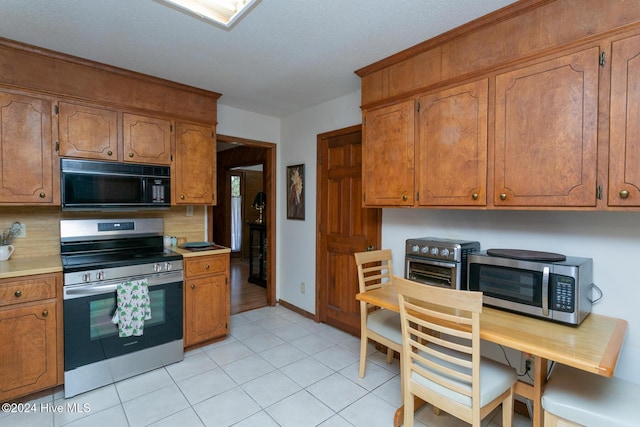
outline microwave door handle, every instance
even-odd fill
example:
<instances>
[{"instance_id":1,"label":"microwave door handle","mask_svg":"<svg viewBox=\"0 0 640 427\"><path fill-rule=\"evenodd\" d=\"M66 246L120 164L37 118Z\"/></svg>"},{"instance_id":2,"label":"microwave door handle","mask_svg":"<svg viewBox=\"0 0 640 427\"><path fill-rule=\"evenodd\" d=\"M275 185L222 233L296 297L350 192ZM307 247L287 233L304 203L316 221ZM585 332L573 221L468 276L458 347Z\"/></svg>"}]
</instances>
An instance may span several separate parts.
<instances>
[{"instance_id":1,"label":"microwave door handle","mask_svg":"<svg viewBox=\"0 0 640 427\"><path fill-rule=\"evenodd\" d=\"M542 288L542 310L544 316L548 316L549 312L549 275L550 271L549 267L543 267Z\"/></svg>"}]
</instances>

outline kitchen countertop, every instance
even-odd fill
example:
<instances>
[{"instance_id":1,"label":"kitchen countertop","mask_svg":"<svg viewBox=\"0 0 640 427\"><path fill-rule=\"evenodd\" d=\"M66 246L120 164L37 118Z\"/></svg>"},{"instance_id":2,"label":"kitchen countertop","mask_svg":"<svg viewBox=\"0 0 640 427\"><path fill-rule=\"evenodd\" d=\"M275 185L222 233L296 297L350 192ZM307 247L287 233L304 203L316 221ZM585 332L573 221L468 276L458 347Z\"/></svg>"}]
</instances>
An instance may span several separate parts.
<instances>
[{"instance_id":1,"label":"kitchen countertop","mask_svg":"<svg viewBox=\"0 0 640 427\"><path fill-rule=\"evenodd\" d=\"M172 246L168 248L168 249L181 255L185 258L203 256L210 255L214 255L226 253L230 253L231 249L223 246L217 245L212 245L212 249L200 250L192 251L188 249L179 248L178 246Z\"/></svg>"},{"instance_id":2,"label":"kitchen countertop","mask_svg":"<svg viewBox=\"0 0 640 427\"><path fill-rule=\"evenodd\" d=\"M22 258L10 259L6 261L0 261L0 279L11 278L23 276L52 273L62 272L62 264L60 255L51 255L47 256L44 256L28 258Z\"/></svg>"}]
</instances>

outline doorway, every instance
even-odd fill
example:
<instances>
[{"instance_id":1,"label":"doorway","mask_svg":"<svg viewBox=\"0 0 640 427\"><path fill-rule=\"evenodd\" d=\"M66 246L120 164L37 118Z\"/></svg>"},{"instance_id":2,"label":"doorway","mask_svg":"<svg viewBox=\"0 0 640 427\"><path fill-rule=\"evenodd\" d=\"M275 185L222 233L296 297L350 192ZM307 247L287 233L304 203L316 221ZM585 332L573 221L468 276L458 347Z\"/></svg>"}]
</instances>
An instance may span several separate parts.
<instances>
[{"instance_id":1,"label":"doorway","mask_svg":"<svg viewBox=\"0 0 640 427\"><path fill-rule=\"evenodd\" d=\"M234 249L231 255L231 314L275 304L275 191L274 184L276 180L275 173L276 145L268 142L252 140L217 134L217 205L209 208L209 217L208 232L210 240ZM262 227L264 231L264 286L257 285L250 280L251 273L249 252L252 245L249 240L251 236L250 224L256 224L259 212L252 206L255 199L255 186L261 186L264 199L262 214L263 218ZM240 243L232 244L232 202L240 203L240 218L234 221L240 225ZM240 201L232 199L232 179L239 187L238 193L243 197Z\"/></svg>"},{"instance_id":2,"label":"doorway","mask_svg":"<svg viewBox=\"0 0 640 427\"><path fill-rule=\"evenodd\" d=\"M357 272L353 253L364 251L368 248L379 248L381 240L381 209L362 208L362 127L358 125L318 135L317 142L318 171L317 188L317 223L318 237L316 241L316 281L317 285L316 306L319 321L329 324L354 335L360 335L360 317L359 304L355 298L358 288Z\"/></svg>"}]
</instances>

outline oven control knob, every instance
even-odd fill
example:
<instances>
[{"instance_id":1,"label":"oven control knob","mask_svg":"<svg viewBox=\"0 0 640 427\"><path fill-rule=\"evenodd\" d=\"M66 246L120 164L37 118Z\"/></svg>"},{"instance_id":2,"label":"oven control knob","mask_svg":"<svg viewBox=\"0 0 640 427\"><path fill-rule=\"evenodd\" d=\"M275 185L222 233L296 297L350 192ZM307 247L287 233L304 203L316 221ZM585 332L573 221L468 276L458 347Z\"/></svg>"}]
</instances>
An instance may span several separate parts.
<instances>
[{"instance_id":1,"label":"oven control knob","mask_svg":"<svg viewBox=\"0 0 640 427\"><path fill-rule=\"evenodd\" d=\"M439 251L437 247L433 247L432 249L431 247L431 254L433 255L437 255Z\"/></svg>"},{"instance_id":2,"label":"oven control knob","mask_svg":"<svg viewBox=\"0 0 640 427\"><path fill-rule=\"evenodd\" d=\"M418 253L420 248L419 245L413 245L411 249L413 253Z\"/></svg>"},{"instance_id":3,"label":"oven control knob","mask_svg":"<svg viewBox=\"0 0 640 427\"><path fill-rule=\"evenodd\" d=\"M171 271L172 269L172 264L170 262L166 262L165 265L165 271Z\"/></svg>"},{"instance_id":4,"label":"oven control knob","mask_svg":"<svg viewBox=\"0 0 640 427\"><path fill-rule=\"evenodd\" d=\"M104 271L100 271L96 273L96 279L99 280L104 280L105 276L105 275Z\"/></svg>"},{"instance_id":5,"label":"oven control knob","mask_svg":"<svg viewBox=\"0 0 640 427\"><path fill-rule=\"evenodd\" d=\"M83 273L82 276L82 280L85 282L90 282L91 280L91 273Z\"/></svg>"},{"instance_id":6,"label":"oven control knob","mask_svg":"<svg viewBox=\"0 0 640 427\"><path fill-rule=\"evenodd\" d=\"M429 250L429 247L427 246L423 246L421 250L422 254L428 254Z\"/></svg>"},{"instance_id":7,"label":"oven control knob","mask_svg":"<svg viewBox=\"0 0 640 427\"><path fill-rule=\"evenodd\" d=\"M447 248L443 248L440 252L441 256L446 257L448 256L450 252Z\"/></svg>"},{"instance_id":8,"label":"oven control knob","mask_svg":"<svg viewBox=\"0 0 640 427\"><path fill-rule=\"evenodd\" d=\"M153 265L153 271L157 273L157 272L161 272L162 271L162 267L161 264L157 263Z\"/></svg>"}]
</instances>

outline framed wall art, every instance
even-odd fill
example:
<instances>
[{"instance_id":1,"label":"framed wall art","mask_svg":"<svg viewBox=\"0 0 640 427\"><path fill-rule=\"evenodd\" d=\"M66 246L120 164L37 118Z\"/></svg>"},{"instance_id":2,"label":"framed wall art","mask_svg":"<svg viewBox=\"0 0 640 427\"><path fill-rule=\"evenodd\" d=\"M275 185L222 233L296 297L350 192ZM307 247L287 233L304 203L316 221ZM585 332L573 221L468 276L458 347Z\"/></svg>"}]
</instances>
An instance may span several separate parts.
<instances>
[{"instance_id":1,"label":"framed wall art","mask_svg":"<svg viewBox=\"0 0 640 427\"><path fill-rule=\"evenodd\" d=\"M305 167L303 163L299 165L287 166L287 219L301 220L305 220Z\"/></svg>"}]
</instances>

